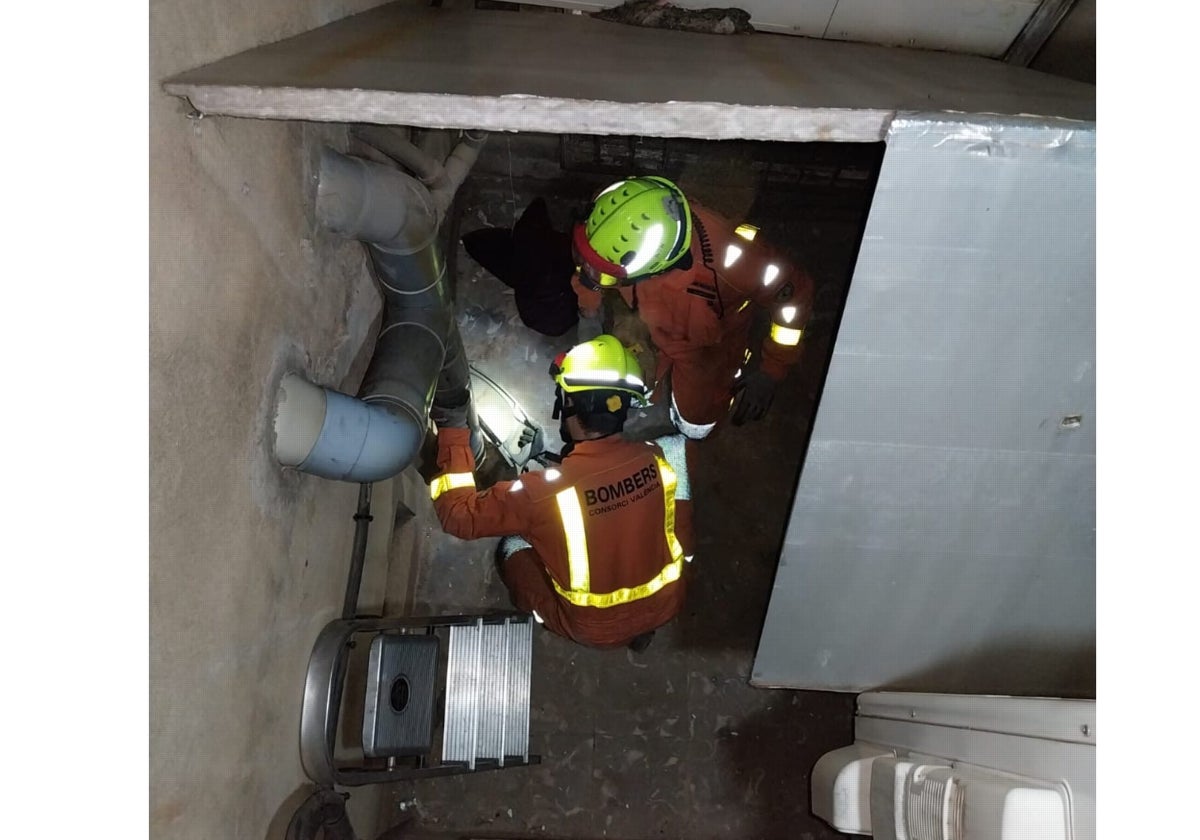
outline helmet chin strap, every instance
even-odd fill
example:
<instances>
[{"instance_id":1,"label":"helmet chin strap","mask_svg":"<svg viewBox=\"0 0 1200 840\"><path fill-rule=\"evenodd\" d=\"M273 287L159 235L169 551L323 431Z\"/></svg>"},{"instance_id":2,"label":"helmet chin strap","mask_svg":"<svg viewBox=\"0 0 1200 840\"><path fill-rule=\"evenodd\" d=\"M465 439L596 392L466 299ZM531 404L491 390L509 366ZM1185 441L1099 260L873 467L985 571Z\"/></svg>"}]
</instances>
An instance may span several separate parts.
<instances>
[{"instance_id":1,"label":"helmet chin strap","mask_svg":"<svg viewBox=\"0 0 1200 840\"><path fill-rule=\"evenodd\" d=\"M566 405L566 397L560 385L556 387L554 409L553 408L552 419L560 419L560 437L563 442L567 444L572 444L574 443L567 426L567 419L575 415L577 412L575 405Z\"/></svg>"},{"instance_id":2,"label":"helmet chin strap","mask_svg":"<svg viewBox=\"0 0 1200 840\"><path fill-rule=\"evenodd\" d=\"M556 386L555 401L551 419L560 419L560 438L566 446L561 453L564 457L578 441L573 438L568 428L567 421L570 417L576 416L579 412L578 408L575 404L567 405L566 395L560 386ZM606 434L592 434L584 439L592 440L610 437L618 432L614 431Z\"/></svg>"}]
</instances>

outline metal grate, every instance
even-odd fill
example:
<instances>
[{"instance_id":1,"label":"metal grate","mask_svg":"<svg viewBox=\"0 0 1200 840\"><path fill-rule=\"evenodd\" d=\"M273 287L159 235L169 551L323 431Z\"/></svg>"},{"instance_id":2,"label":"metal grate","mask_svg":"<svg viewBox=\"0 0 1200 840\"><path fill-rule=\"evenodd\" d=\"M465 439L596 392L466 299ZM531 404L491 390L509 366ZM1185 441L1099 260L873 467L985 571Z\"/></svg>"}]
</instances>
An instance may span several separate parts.
<instances>
[{"instance_id":1,"label":"metal grate","mask_svg":"<svg viewBox=\"0 0 1200 840\"><path fill-rule=\"evenodd\" d=\"M530 622L507 619L502 623L486 624L480 619L473 625L451 627L446 690L443 762L465 762L473 770L478 759L497 761L502 767L507 756L520 757L523 762L528 760L529 693L532 638Z\"/></svg>"},{"instance_id":2,"label":"metal grate","mask_svg":"<svg viewBox=\"0 0 1200 840\"><path fill-rule=\"evenodd\" d=\"M532 636L533 622L526 621L519 623L508 623L510 645L510 665L508 677L508 718L506 729L505 755L520 756L523 762L528 762L531 666L532 660Z\"/></svg>"},{"instance_id":3,"label":"metal grate","mask_svg":"<svg viewBox=\"0 0 1200 840\"><path fill-rule=\"evenodd\" d=\"M961 840L962 791L947 767L921 766L914 770L909 787L906 805L906 827L909 840Z\"/></svg>"}]
</instances>

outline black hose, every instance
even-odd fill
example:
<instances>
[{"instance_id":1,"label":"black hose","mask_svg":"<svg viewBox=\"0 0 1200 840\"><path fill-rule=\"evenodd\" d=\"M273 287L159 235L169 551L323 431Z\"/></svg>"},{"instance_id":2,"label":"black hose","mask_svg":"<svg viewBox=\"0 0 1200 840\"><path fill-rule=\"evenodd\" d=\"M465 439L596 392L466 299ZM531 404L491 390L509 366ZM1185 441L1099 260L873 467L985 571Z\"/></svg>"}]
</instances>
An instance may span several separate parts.
<instances>
[{"instance_id":1,"label":"black hose","mask_svg":"<svg viewBox=\"0 0 1200 840\"><path fill-rule=\"evenodd\" d=\"M323 840L358 840L345 809L345 796L326 787L318 790L301 804L293 816L286 831L285 840L316 840L319 836Z\"/></svg>"},{"instance_id":2,"label":"black hose","mask_svg":"<svg viewBox=\"0 0 1200 840\"><path fill-rule=\"evenodd\" d=\"M342 619L350 619L356 616L367 545L369 524L373 518L370 514L372 484L362 483L360 487L357 511L354 516L355 530L351 562L342 615Z\"/></svg>"}]
</instances>

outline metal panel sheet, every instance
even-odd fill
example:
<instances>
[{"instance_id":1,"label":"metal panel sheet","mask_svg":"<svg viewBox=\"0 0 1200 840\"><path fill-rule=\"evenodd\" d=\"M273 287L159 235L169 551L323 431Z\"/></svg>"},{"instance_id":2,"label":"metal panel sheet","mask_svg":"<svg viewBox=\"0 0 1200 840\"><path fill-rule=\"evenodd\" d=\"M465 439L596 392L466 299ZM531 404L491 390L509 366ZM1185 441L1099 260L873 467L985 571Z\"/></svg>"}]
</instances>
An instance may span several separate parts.
<instances>
[{"instance_id":1,"label":"metal panel sheet","mask_svg":"<svg viewBox=\"0 0 1200 840\"><path fill-rule=\"evenodd\" d=\"M1095 677L1095 126L1017 119L907 115L894 122L792 512L753 674L755 684L857 692L877 688L954 692L1092 696Z\"/></svg>"}]
</instances>

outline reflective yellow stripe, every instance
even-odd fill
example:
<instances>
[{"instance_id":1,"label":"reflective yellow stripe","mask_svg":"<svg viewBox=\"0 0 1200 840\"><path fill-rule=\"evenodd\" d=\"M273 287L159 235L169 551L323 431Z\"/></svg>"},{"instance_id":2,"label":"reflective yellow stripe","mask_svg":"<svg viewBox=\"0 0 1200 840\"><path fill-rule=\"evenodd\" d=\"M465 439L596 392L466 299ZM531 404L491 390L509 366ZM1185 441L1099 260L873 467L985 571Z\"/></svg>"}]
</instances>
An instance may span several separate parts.
<instances>
[{"instance_id":1,"label":"reflective yellow stripe","mask_svg":"<svg viewBox=\"0 0 1200 840\"><path fill-rule=\"evenodd\" d=\"M554 587L562 597L575 605L605 608L642 599L651 596L667 585L680 577L682 569L682 561L675 561L666 566L660 574L645 584L630 588L625 588L602 594L564 590L555 582Z\"/></svg>"},{"instance_id":2,"label":"reflective yellow stripe","mask_svg":"<svg viewBox=\"0 0 1200 840\"><path fill-rule=\"evenodd\" d=\"M464 487L475 488L473 473L464 473L452 474L448 473L434 479L430 486L431 499L435 500L446 491Z\"/></svg>"},{"instance_id":3,"label":"reflective yellow stripe","mask_svg":"<svg viewBox=\"0 0 1200 840\"><path fill-rule=\"evenodd\" d=\"M789 346L794 346L799 343L803 335L803 330L790 328L776 324L772 324L771 333L771 339L780 345Z\"/></svg>"},{"instance_id":4,"label":"reflective yellow stripe","mask_svg":"<svg viewBox=\"0 0 1200 840\"><path fill-rule=\"evenodd\" d=\"M684 555L683 550L675 534L675 493L677 485L677 476L666 460L660 457L655 456L663 479L665 502L665 535L672 562L667 568L678 566ZM674 576L678 577L678 569Z\"/></svg>"},{"instance_id":5,"label":"reflective yellow stripe","mask_svg":"<svg viewBox=\"0 0 1200 840\"><path fill-rule=\"evenodd\" d=\"M559 492L556 497L567 547L571 590L587 591L590 581L588 552L582 512L575 489L571 487Z\"/></svg>"},{"instance_id":6,"label":"reflective yellow stripe","mask_svg":"<svg viewBox=\"0 0 1200 840\"><path fill-rule=\"evenodd\" d=\"M574 605L605 608L649 597L681 576L684 553L674 531L676 475L664 458L656 456L665 495L665 536L672 559L655 578L639 586L619 589L608 593L593 593L588 591L589 573L587 548L582 511L574 487L563 491L556 495L567 546L571 589L564 589L551 577L555 589L565 599Z\"/></svg>"},{"instance_id":7,"label":"reflective yellow stripe","mask_svg":"<svg viewBox=\"0 0 1200 840\"><path fill-rule=\"evenodd\" d=\"M745 239L751 241L754 239L758 231L758 228L749 224L741 224L735 228L735 233Z\"/></svg>"}]
</instances>

